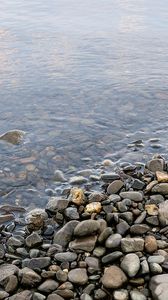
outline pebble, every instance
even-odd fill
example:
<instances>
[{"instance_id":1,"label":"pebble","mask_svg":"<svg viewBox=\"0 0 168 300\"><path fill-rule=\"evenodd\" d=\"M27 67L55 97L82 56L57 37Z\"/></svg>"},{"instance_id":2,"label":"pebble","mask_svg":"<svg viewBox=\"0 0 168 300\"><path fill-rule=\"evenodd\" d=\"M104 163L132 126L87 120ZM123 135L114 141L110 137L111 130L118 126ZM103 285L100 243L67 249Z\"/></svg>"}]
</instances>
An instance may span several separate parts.
<instances>
[{"instance_id":1,"label":"pebble","mask_svg":"<svg viewBox=\"0 0 168 300\"><path fill-rule=\"evenodd\" d=\"M73 176L75 177L71 177L69 181L70 184L73 185L80 185L86 183L87 183L88 179L82 176Z\"/></svg>"},{"instance_id":2,"label":"pebble","mask_svg":"<svg viewBox=\"0 0 168 300\"><path fill-rule=\"evenodd\" d=\"M131 300L147 300L146 296L137 290L133 290L135 291L131 291L130 294Z\"/></svg>"},{"instance_id":3,"label":"pebble","mask_svg":"<svg viewBox=\"0 0 168 300\"><path fill-rule=\"evenodd\" d=\"M79 237L91 235L97 233L100 229L100 225L98 221L94 220L85 220L87 221L83 221L78 224L77 225L74 230L74 235Z\"/></svg>"},{"instance_id":4,"label":"pebble","mask_svg":"<svg viewBox=\"0 0 168 300\"><path fill-rule=\"evenodd\" d=\"M128 291L124 289L122 289L114 291L113 296L114 300L128 300L129 299L129 295Z\"/></svg>"},{"instance_id":5,"label":"pebble","mask_svg":"<svg viewBox=\"0 0 168 300\"><path fill-rule=\"evenodd\" d=\"M168 274L163 274L161 275L157 275L151 278L149 286L150 289L154 300L167 300L168 290Z\"/></svg>"},{"instance_id":6,"label":"pebble","mask_svg":"<svg viewBox=\"0 0 168 300\"><path fill-rule=\"evenodd\" d=\"M123 252L127 253L132 252L143 251L144 249L144 240L142 238L136 237L138 238L122 238L121 241L121 248Z\"/></svg>"},{"instance_id":7,"label":"pebble","mask_svg":"<svg viewBox=\"0 0 168 300\"><path fill-rule=\"evenodd\" d=\"M105 243L106 248L115 249L113 248L118 248L120 245L122 237L120 234L116 233L117 234L113 234L108 237Z\"/></svg>"},{"instance_id":8,"label":"pebble","mask_svg":"<svg viewBox=\"0 0 168 300\"><path fill-rule=\"evenodd\" d=\"M119 180L115 180L108 186L107 191L107 193L110 194L115 194L119 192L124 185L123 181Z\"/></svg>"},{"instance_id":9,"label":"pebble","mask_svg":"<svg viewBox=\"0 0 168 300\"><path fill-rule=\"evenodd\" d=\"M155 237L153 236L146 236L145 239L145 249L147 253L152 253L156 251L158 247L157 245L157 241Z\"/></svg>"},{"instance_id":10,"label":"pebble","mask_svg":"<svg viewBox=\"0 0 168 300\"><path fill-rule=\"evenodd\" d=\"M126 275L124 273L119 267L115 266L111 266L107 268L105 268L104 274L102 278L102 283L105 288L114 289L116 289L122 286L126 283L127 279Z\"/></svg>"},{"instance_id":11,"label":"pebble","mask_svg":"<svg viewBox=\"0 0 168 300\"><path fill-rule=\"evenodd\" d=\"M121 263L121 267L124 272L130 277L134 277L138 272L140 268L140 262L139 257L135 254L133 253L129 253L131 254L127 254L123 259Z\"/></svg>"},{"instance_id":12,"label":"pebble","mask_svg":"<svg viewBox=\"0 0 168 300\"><path fill-rule=\"evenodd\" d=\"M122 192L119 194L121 198L127 199L125 198L127 198L133 201L137 202L141 202L143 199L143 194L141 192L135 191L130 191L126 192Z\"/></svg>"},{"instance_id":13,"label":"pebble","mask_svg":"<svg viewBox=\"0 0 168 300\"><path fill-rule=\"evenodd\" d=\"M86 269L81 268L77 268L73 270L71 270L68 274L68 280L73 283L79 285L85 285L87 283L88 279L88 278L87 274Z\"/></svg>"}]
</instances>

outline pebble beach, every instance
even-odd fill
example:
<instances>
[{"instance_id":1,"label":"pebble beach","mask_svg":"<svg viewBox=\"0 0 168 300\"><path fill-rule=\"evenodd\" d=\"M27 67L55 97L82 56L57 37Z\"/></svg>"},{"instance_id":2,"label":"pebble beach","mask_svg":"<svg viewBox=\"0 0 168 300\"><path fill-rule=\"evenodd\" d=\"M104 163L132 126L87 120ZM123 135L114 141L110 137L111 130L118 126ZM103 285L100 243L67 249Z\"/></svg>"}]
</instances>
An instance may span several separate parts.
<instances>
[{"instance_id":1,"label":"pebble beach","mask_svg":"<svg viewBox=\"0 0 168 300\"><path fill-rule=\"evenodd\" d=\"M61 300L65 299L88 300L96 299L133 300L166 300L168 291L168 163L162 156L156 155L145 163L126 164L110 173L112 162L108 160L103 161L99 174L93 175L87 169L69 179L68 184L59 196L54 194L53 189L47 188L48 200L45 208L35 208L29 211L24 207L3 203L0 208L1 213L0 218L0 299L19 300ZM65 175L60 171L56 171L57 181L66 181Z\"/></svg>"}]
</instances>

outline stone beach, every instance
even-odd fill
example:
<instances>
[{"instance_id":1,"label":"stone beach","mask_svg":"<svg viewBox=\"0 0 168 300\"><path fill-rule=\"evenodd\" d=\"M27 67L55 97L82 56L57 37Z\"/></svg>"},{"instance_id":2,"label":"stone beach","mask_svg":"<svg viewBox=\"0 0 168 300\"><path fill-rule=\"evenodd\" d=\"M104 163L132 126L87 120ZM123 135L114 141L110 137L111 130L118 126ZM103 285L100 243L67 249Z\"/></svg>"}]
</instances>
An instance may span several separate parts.
<instances>
[{"instance_id":1,"label":"stone beach","mask_svg":"<svg viewBox=\"0 0 168 300\"><path fill-rule=\"evenodd\" d=\"M35 208L29 211L20 206L5 203L0 206L0 299L19 300L61 300L65 299L88 300L96 299L133 300L167 300L168 290L168 163L161 155L156 155L144 164L138 163L134 165L126 163L121 167L112 171L110 160L104 162L99 173L87 169L79 172L69 179L59 169L55 173L55 179L66 185L59 196L50 188L46 189L48 200L45 208Z\"/></svg>"}]
</instances>

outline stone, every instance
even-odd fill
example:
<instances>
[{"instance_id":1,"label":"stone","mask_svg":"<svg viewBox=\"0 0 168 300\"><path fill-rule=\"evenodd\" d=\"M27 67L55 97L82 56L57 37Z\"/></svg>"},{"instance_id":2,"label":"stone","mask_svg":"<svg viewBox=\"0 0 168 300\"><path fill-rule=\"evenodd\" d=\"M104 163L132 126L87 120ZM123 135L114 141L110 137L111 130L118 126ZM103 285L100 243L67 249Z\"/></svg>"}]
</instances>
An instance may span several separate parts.
<instances>
[{"instance_id":1,"label":"stone","mask_svg":"<svg viewBox=\"0 0 168 300\"><path fill-rule=\"evenodd\" d=\"M33 300L45 300L46 298L47 297L37 292L34 292L33 296Z\"/></svg>"},{"instance_id":2,"label":"stone","mask_svg":"<svg viewBox=\"0 0 168 300\"><path fill-rule=\"evenodd\" d=\"M133 201L138 202L142 202L143 198L143 194L141 192L135 191L130 191L126 192L122 192L118 195L121 195L119 196L125 199L127 198Z\"/></svg>"},{"instance_id":3,"label":"stone","mask_svg":"<svg viewBox=\"0 0 168 300\"><path fill-rule=\"evenodd\" d=\"M54 256L57 261L62 262L71 262L77 259L77 254L73 252L68 251L66 252L58 253L54 254L56 255Z\"/></svg>"},{"instance_id":4,"label":"stone","mask_svg":"<svg viewBox=\"0 0 168 300\"><path fill-rule=\"evenodd\" d=\"M157 263L150 263L149 266L150 270L153 275L161 274L162 272L163 271L161 266Z\"/></svg>"},{"instance_id":5,"label":"stone","mask_svg":"<svg viewBox=\"0 0 168 300\"><path fill-rule=\"evenodd\" d=\"M146 259L142 261L141 264L141 274L148 274L149 272L149 266L147 261L146 260Z\"/></svg>"},{"instance_id":6,"label":"stone","mask_svg":"<svg viewBox=\"0 0 168 300\"><path fill-rule=\"evenodd\" d=\"M32 296L33 296L31 291L27 290L25 290L16 294L13 294L15 295L9 297L8 300L32 300Z\"/></svg>"},{"instance_id":7,"label":"stone","mask_svg":"<svg viewBox=\"0 0 168 300\"><path fill-rule=\"evenodd\" d=\"M16 145L20 144L23 140L24 136L25 136L26 132L19 130L15 129L17 130L11 130L1 135L0 136L0 140L3 140L11 144Z\"/></svg>"},{"instance_id":8,"label":"stone","mask_svg":"<svg viewBox=\"0 0 168 300\"><path fill-rule=\"evenodd\" d=\"M86 180L88 179L82 176L73 176L75 177L71 177L69 181L70 184L73 185L81 185L82 184L87 183L88 180Z\"/></svg>"},{"instance_id":9,"label":"stone","mask_svg":"<svg viewBox=\"0 0 168 300\"><path fill-rule=\"evenodd\" d=\"M60 170L56 170L55 169L54 174L53 180L57 182L66 182L66 179L62 171Z\"/></svg>"},{"instance_id":10,"label":"stone","mask_svg":"<svg viewBox=\"0 0 168 300\"><path fill-rule=\"evenodd\" d=\"M63 300L65 299L60 296L56 294L50 294L47 298L47 300Z\"/></svg>"},{"instance_id":11,"label":"stone","mask_svg":"<svg viewBox=\"0 0 168 300\"><path fill-rule=\"evenodd\" d=\"M43 228L45 222L48 218L48 216L44 209L37 208L30 211L30 212L26 214L25 219L27 223L29 228L32 230L38 230L42 228Z\"/></svg>"},{"instance_id":12,"label":"stone","mask_svg":"<svg viewBox=\"0 0 168 300\"><path fill-rule=\"evenodd\" d=\"M118 174L114 173L105 173L101 175L101 180L106 182L120 179L120 176Z\"/></svg>"},{"instance_id":13,"label":"stone","mask_svg":"<svg viewBox=\"0 0 168 300\"><path fill-rule=\"evenodd\" d=\"M114 291L113 296L114 300L128 300L129 299L129 295L127 290L123 289L118 290Z\"/></svg>"},{"instance_id":14,"label":"stone","mask_svg":"<svg viewBox=\"0 0 168 300\"><path fill-rule=\"evenodd\" d=\"M131 300L147 300L147 297L143 294L137 290L134 290L130 292L130 294Z\"/></svg>"},{"instance_id":15,"label":"stone","mask_svg":"<svg viewBox=\"0 0 168 300\"><path fill-rule=\"evenodd\" d=\"M121 241L121 248L123 252L127 253L132 252L143 251L144 249L144 240L141 238L137 237L135 238L122 238Z\"/></svg>"},{"instance_id":16,"label":"stone","mask_svg":"<svg viewBox=\"0 0 168 300\"><path fill-rule=\"evenodd\" d=\"M26 246L30 248L38 246L41 244L43 239L42 238L37 232L33 232L32 234L28 236L25 240Z\"/></svg>"},{"instance_id":17,"label":"stone","mask_svg":"<svg viewBox=\"0 0 168 300\"><path fill-rule=\"evenodd\" d=\"M0 259L3 259L5 254L5 249L3 244L0 244Z\"/></svg>"},{"instance_id":18,"label":"stone","mask_svg":"<svg viewBox=\"0 0 168 300\"><path fill-rule=\"evenodd\" d=\"M164 161L165 160L156 158L154 159L153 159L147 162L147 167L151 172L155 173L157 171L163 171L164 167Z\"/></svg>"},{"instance_id":19,"label":"stone","mask_svg":"<svg viewBox=\"0 0 168 300\"><path fill-rule=\"evenodd\" d=\"M101 257L105 254L106 250L105 247L98 246L97 248L96 246L93 252L93 255L97 257Z\"/></svg>"},{"instance_id":20,"label":"stone","mask_svg":"<svg viewBox=\"0 0 168 300\"><path fill-rule=\"evenodd\" d=\"M157 249L157 241L155 237L153 236L149 236L151 235L145 237L145 249L147 253L152 253L156 251Z\"/></svg>"},{"instance_id":21,"label":"stone","mask_svg":"<svg viewBox=\"0 0 168 300\"><path fill-rule=\"evenodd\" d=\"M59 282L66 282L68 278L67 272L60 270L59 269L56 273L56 277Z\"/></svg>"},{"instance_id":22,"label":"stone","mask_svg":"<svg viewBox=\"0 0 168 300\"><path fill-rule=\"evenodd\" d=\"M89 202L89 203L94 202L100 202L106 199L106 195L100 192L95 191L91 193L88 198Z\"/></svg>"},{"instance_id":23,"label":"stone","mask_svg":"<svg viewBox=\"0 0 168 300\"><path fill-rule=\"evenodd\" d=\"M38 285L41 281L41 277L35 272L31 269L26 267L22 269L20 273L21 279L21 283L23 286L34 287Z\"/></svg>"},{"instance_id":24,"label":"stone","mask_svg":"<svg viewBox=\"0 0 168 300\"><path fill-rule=\"evenodd\" d=\"M108 237L105 243L106 248L115 249L113 248L118 248L120 245L122 237L120 234L116 233L117 234L113 234Z\"/></svg>"},{"instance_id":25,"label":"stone","mask_svg":"<svg viewBox=\"0 0 168 300\"><path fill-rule=\"evenodd\" d=\"M26 259L22 261L22 268L27 267L33 270L46 268L47 267L50 265L51 259L50 257L37 257L39 258Z\"/></svg>"},{"instance_id":26,"label":"stone","mask_svg":"<svg viewBox=\"0 0 168 300\"><path fill-rule=\"evenodd\" d=\"M89 252L93 251L94 248L97 240L97 236L87 236L89 237L85 237L79 238L74 240L69 243L69 248L72 250L80 250L84 251Z\"/></svg>"},{"instance_id":27,"label":"stone","mask_svg":"<svg viewBox=\"0 0 168 300\"><path fill-rule=\"evenodd\" d=\"M100 266L99 261L97 258L89 256L90 257L86 257L85 261L88 267L94 269L94 271L96 271L100 270Z\"/></svg>"},{"instance_id":28,"label":"stone","mask_svg":"<svg viewBox=\"0 0 168 300\"><path fill-rule=\"evenodd\" d=\"M167 200L164 202L159 204L159 209L158 214L159 220L161 225L164 226L168 225L168 200Z\"/></svg>"},{"instance_id":29,"label":"stone","mask_svg":"<svg viewBox=\"0 0 168 300\"><path fill-rule=\"evenodd\" d=\"M77 225L74 230L74 235L80 237L86 236L94 234L100 230L100 225L98 221L94 220L90 220L92 219L89 220L85 220L77 224Z\"/></svg>"},{"instance_id":30,"label":"stone","mask_svg":"<svg viewBox=\"0 0 168 300\"><path fill-rule=\"evenodd\" d=\"M51 197L48 202L46 206L46 210L51 212L52 213L60 212L64 211L67 207L69 203L70 202L66 199L61 199L57 197Z\"/></svg>"},{"instance_id":31,"label":"stone","mask_svg":"<svg viewBox=\"0 0 168 300\"><path fill-rule=\"evenodd\" d=\"M148 259L148 263L156 263L161 264L165 261L165 257L162 255L151 255L153 256L149 256Z\"/></svg>"},{"instance_id":32,"label":"stone","mask_svg":"<svg viewBox=\"0 0 168 300\"><path fill-rule=\"evenodd\" d=\"M87 274L86 269L82 268L78 268L71 270L68 274L68 280L73 283L79 285L85 285L87 283L88 279L88 278Z\"/></svg>"},{"instance_id":33,"label":"stone","mask_svg":"<svg viewBox=\"0 0 168 300\"><path fill-rule=\"evenodd\" d=\"M156 177L158 182L161 183L168 183L168 173L164 172L156 171Z\"/></svg>"},{"instance_id":34,"label":"stone","mask_svg":"<svg viewBox=\"0 0 168 300\"><path fill-rule=\"evenodd\" d=\"M107 268L105 268L103 277L102 278L102 283L105 288L114 289L120 288L121 287L126 283L127 279L126 275L124 273L119 267L115 266L111 266Z\"/></svg>"},{"instance_id":35,"label":"stone","mask_svg":"<svg viewBox=\"0 0 168 300\"><path fill-rule=\"evenodd\" d=\"M72 188L70 192L70 194L68 200L73 203L77 205L78 206L82 205L82 203L83 205L85 201L85 197L83 189L77 188Z\"/></svg>"},{"instance_id":36,"label":"stone","mask_svg":"<svg viewBox=\"0 0 168 300\"><path fill-rule=\"evenodd\" d=\"M1 300L6 299L8 299L9 295L10 294L4 291L0 290L0 298Z\"/></svg>"},{"instance_id":37,"label":"stone","mask_svg":"<svg viewBox=\"0 0 168 300\"><path fill-rule=\"evenodd\" d=\"M154 300L167 300L168 290L168 274L160 274L162 275L157 275L151 278L149 286L150 289Z\"/></svg>"},{"instance_id":38,"label":"stone","mask_svg":"<svg viewBox=\"0 0 168 300\"><path fill-rule=\"evenodd\" d=\"M0 215L0 224L3 224L10 221L14 220L15 218L13 214L7 214L3 215Z\"/></svg>"},{"instance_id":39,"label":"stone","mask_svg":"<svg viewBox=\"0 0 168 300\"><path fill-rule=\"evenodd\" d=\"M86 205L85 212L90 213L88 214L96 213L100 213L101 209L102 211L102 206L100 202L92 202Z\"/></svg>"},{"instance_id":40,"label":"stone","mask_svg":"<svg viewBox=\"0 0 168 300\"><path fill-rule=\"evenodd\" d=\"M0 284L10 276L13 275L17 274L16 275L19 273L19 268L16 266L12 264L8 264L4 263L5 264L1 264L0 267Z\"/></svg>"},{"instance_id":41,"label":"stone","mask_svg":"<svg viewBox=\"0 0 168 300\"><path fill-rule=\"evenodd\" d=\"M92 300L92 297L85 293L84 293L80 296L80 300Z\"/></svg>"},{"instance_id":42,"label":"stone","mask_svg":"<svg viewBox=\"0 0 168 300\"><path fill-rule=\"evenodd\" d=\"M168 193L168 183L160 183L156 185L152 188L151 192L152 190L152 193L157 193L163 195L167 195Z\"/></svg>"},{"instance_id":43,"label":"stone","mask_svg":"<svg viewBox=\"0 0 168 300\"><path fill-rule=\"evenodd\" d=\"M132 225L130 229L130 233L133 235L142 235L146 233L150 230L150 227L148 225L144 224L135 224L133 225Z\"/></svg>"},{"instance_id":44,"label":"stone","mask_svg":"<svg viewBox=\"0 0 168 300\"><path fill-rule=\"evenodd\" d=\"M153 216L159 215L158 214L158 207L154 204L146 204L145 207L146 212L147 210L148 215Z\"/></svg>"},{"instance_id":45,"label":"stone","mask_svg":"<svg viewBox=\"0 0 168 300\"><path fill-rule=\"evenodd\" d=\"M53 243L61 245L62 247L66 247L71 240L74 232L75 227L76 227L79 222L75 220L74 220L67 222L61 229L56 232L55 232L54 236Z\"/></svg>"},{"instance_id":46,"label":"stone","mask_svg":"<svg viewBox=\"0 0 168 300\"><path fill-rule=\"evenodd\" d=\"M124 185L124 182L120 180L115 180L110 184L109 185L107 189L107 193L110 194L115 194L119 192Z\"/></svg>"},{"instance_id":47,"label":"stone","mask_svg":"<svg viewBox=\"0 0 168 300\"><path fill-rule=\"evenodd\" d=\"M128 254L123 258L123 259L120 266L123 271L130 277L134 277L138 272L140 268L140 262L139 258L136 254L132 253Z\"/></svg>"},{"instance_id":48,"label":"stone","mask_svg":"<svg viewBox=\"0 0 168 300\"><path fill-rule=\"evenodd\" d=\"M106 227L100 234L98 238L99 243L103 243L112 233L113 232L111 227Z\"/></svg>"},{"instance_id":49,"label":"stone","mask_svg":"<svg viewBox=\"0 0 168 300\"><path fill-rule=\"evenodd\" d=\"M56 280L50 279L45 280L38 288L38 292L39 291L43 293L47 293L48 294L54 291L58 288L59 285L58 282L54 281Z\"/></svg>"},{"instance_id":50,"label":"stone","mask_svg":"<svg viewBox=\"0 0 168 300\"><path fill-rule=\"evenodd\" d=\"M6 279L5 286L5 291L10 294L14 292L16 290L18 286L18 281L17 276L13 275L11 275Z\"/></svg>"},{"instance_id":51,"label":"stone","mask_svg":"<svg viewBox=\"0 0 168 300\"><path fill-rule=\"evenodd\" d=\"M76 207L69 207L65 209L64 214L65 216L71 220L78 220L79 219L79 215L78 211Z\"/></svg>"},{"instance_id":52,"label":"stone","mask_svg":"<svg viewBox=\"0 0 168 300\"><path fill-rule=\"evenodd\" d=\"M123 253L119 251L115 251L102 257L102 262L103 264L110 263L111 263L117 260L123 256Z\"/></svg>"},{"instance_id":53,"label":"stone","mask_svg":"<svg viewBox=\"0 0 168 300\"><path fill-rule=\"evenodd\" d=\"M24 242L23 244L23 241L16 238L12 236L12 237L9 238L7 242L7 245L10 246L15 247L19 247L23 246Z\"/></svg>"}]
</instances>

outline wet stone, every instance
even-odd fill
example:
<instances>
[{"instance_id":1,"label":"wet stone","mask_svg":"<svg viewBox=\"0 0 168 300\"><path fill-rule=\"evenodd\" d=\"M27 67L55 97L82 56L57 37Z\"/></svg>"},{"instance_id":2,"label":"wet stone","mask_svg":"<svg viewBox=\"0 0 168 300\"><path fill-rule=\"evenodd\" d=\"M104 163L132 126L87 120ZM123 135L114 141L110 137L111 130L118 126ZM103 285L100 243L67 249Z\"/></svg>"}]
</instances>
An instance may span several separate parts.
<instances>
[{"instance_id":1,"label":"wet stone","mask_svg":"<svg viewBox=\"0 0 168 300\"><path fill-rule=\"evenodd\" d=\"M70 184L73 185L80 185L86 183L87 183L88 179L82 176L73 176L75 177L71 177L71 179L69 181Z\"/></svg>"},{"instance_id":2,"label":"wet stone","mask_svg":"<svg viewBox=\"0 0 168 300\"><path fill-rule=\"evenodd\" d=\"M108 186L107 191L107 193L110 194L115 194L119 192L124 185L124 182L120 180L115 180Z\"/></svg>"},{"instance_id":3,"label":"wet stone","mask_svg":"<svg viewBox=\"0 0 168 300\"><path fill-rule=\"evenodd\" d=\"M46 206L46 210L51 211L49 212L56 213L57 211L61 212L59 211L64 211L67 207L69 203L70 202L66 199L62 199L55 197L51 197L48 202Z\"/></svg>"}]
</instances>

